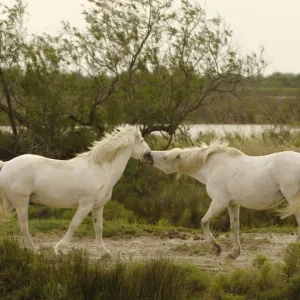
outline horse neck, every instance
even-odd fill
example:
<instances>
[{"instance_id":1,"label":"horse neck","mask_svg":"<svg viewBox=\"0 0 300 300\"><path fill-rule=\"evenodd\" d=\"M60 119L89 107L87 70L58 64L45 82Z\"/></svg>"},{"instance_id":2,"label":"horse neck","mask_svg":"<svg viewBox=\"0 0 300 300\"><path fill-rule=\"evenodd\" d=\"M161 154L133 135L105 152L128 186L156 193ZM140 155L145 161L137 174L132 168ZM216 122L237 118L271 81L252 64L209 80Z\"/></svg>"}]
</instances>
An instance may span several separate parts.
<instances>
[{"instance_id":1,"label":"horse neck","mask_svg":"<svg viewBox=\"0 0 300 300\"><path fill-rule=\"evenodd\" d=\"M191 174L187 174L190 176L194 178L200 182L206 185L209 178L213 171L216 171L221 165L221 167L225 165L228 158L228 154L225 152L220 152L222 153L217 153L211 154L207 161L195 172Z\"/></svg>"},{"instance_id":2,"label":"horse neck","mask_svg":"<svg viewBox=\"0 0 300 300\"><path fill-rule=\"evenodd\" d=\"M115 158L111 163L110 169L108 173L109 173L112 181L112 186L114 186L118 181L122 175L125 169L129 159L130 159L132 150L130 146L128 146L123 149L119 150Z\"/></svg>"}]
</instances>

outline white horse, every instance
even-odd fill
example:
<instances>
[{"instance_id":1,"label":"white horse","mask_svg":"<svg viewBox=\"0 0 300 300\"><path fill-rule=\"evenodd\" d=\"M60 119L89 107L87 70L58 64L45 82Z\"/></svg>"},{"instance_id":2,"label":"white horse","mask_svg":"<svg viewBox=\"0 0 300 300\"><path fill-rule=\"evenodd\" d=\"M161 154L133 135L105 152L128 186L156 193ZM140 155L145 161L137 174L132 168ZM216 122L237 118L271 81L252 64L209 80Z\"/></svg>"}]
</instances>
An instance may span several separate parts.
<instances>
[{"instance_id":1,"label":"white horse","mask_svg":"<svg viewBox=\"0 0 300 300\"><path fill-rule=\"evenodd\" d=\"M298 231L297 240L300 242L300 153L290 151L286 151L262 156L250 156L246 155L237 149L227 147L227 143L223 144L217 141L209 145L203 144L199 147L187 148L182 149L176 148L169 151L155 151L147 152L144 156L144 160L147 160L157 168L169 174L176 172L188 175L206 185L207 192L212 201L208 210L201 222L205 237L208 243L211 244L216 255L221 255L221 248L212 235L209 228L209 220L226 208L228 208L234 242L234 247L227 257L233 259L237 258L240 253L239 226L239 210L240 206L252 209L259 210L267 209L275 206L279 204L285 199L289 202L289 206L281 211L282 218L295 213L298 224Z\"/></svg>"},{"instance_id":2,"label":"white horse","mask_svg":"<svg viewBox=\"0 0 300 300\"><path fill-rule=\"evenodd\" d=\"M29 200L50 206L65 208L78 208L72 219L68 230L64 237L55 245L55 253L61 252L65 253L72 236L85 217L92 211L94 229L96 236L96 247L99 254L111 254L104 246L102 239L103 217L103 207L110 200L113 188L121 176L130 158L142 159L144 152L151 150L142 137L140 132L135 126L123 126L115 129L112 134L106 134L102 140L94 143L90 151L83 153L72 159L63 161L51 159L36 155L25 154L6 162L1 161L0 182L0 188L2 196L2 215L8 215L15 206L17 214L19 226L24 238L25 247L34 249L34 245L28 230L28 210Z\"/></svg>"}]
</instances>

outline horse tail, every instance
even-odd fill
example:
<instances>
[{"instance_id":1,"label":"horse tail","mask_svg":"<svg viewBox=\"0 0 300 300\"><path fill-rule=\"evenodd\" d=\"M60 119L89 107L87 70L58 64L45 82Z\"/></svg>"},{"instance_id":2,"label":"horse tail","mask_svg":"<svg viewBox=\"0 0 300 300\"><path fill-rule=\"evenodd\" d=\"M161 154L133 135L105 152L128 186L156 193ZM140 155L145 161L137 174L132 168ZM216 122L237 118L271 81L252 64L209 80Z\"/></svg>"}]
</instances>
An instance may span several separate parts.
<instances>
[{"instance_id":1,"label":"horse tail","mask_svg":"<svg viewBox=\"0 0 300 300\"><path fill-rule=\"evenodd\" d=\"M283 219L300 211L300 197L295 199L293 200L295 201L290 202L287 206L283 208L278 210L279 214L281 218L282 219ZM296 201L297 200L299 201Z\"/></svg>"},{"instance_id":2,"label":"horse tail","mask_svg":"<svg viewBox=\"0 0 300 300\"><path fill-rule=\"evenodd\" d=\"M3 206L3 203L2 198L5 198L5 196L1 190L0 193L0 197L1 195L0 200L0 222L8 221L12 219L12 214L6 212ZM2 168L4 164L4 163L1 159L0 162L0 172Z\"/></svg>"}]
</instances>

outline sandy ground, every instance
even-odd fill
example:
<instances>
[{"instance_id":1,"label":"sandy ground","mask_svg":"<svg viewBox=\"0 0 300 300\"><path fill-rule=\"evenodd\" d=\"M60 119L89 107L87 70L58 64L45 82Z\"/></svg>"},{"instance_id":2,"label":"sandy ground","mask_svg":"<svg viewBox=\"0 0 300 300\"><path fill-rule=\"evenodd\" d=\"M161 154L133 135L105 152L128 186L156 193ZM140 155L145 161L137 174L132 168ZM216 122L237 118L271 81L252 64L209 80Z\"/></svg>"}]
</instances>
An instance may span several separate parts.
<instances>
[{"instance_id":1,"label":"sandy ground","mask_svg":"<svg viewBox=\"0 0 300 300\"><path fill-rule=\"evenodd\" d=\"M222 253L220 257L215 257L201 235L188 234L184 233L175 232L166 234L160 237L151 236L116 238L105 238L104 242L106 246L114 255L113 260L119 258L124 262L138 261L142 261L153 258L168 258L176 261L193 263L203 270L210 271L225 271L234 267L247 267L251 266L253 258L258 254L262 254L268 257L272 262L280 262L284 248L291 242L295 242L295 235L274 233L241 233L241 240L242 249L241 254L235 261L227 260L226 256L230 251L232 244L231 236L228 234L222 234L216 238L222 247ZM97 254L93 238L81 237L74 237L70 245L70 249L75 248L79 248L88 251L90 257L94 259L100 259ZM52 247L62 237L57 235L43 234L37 234L33 238L36 245L42 249Z\"/></svg>"}]
</instances>

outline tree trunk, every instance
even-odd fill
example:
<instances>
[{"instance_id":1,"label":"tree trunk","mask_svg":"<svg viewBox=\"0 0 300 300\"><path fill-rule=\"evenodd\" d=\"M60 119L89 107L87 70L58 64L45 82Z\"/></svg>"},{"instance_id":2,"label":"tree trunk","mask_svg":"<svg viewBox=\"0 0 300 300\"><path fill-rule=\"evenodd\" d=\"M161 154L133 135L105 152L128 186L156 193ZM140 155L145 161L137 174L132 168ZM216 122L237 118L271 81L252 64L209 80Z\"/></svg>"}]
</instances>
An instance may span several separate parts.
<instances>
[{"instance_id":1,"label":"tree trunk","mask_svg":"<svg viewBox=\"0 0 300 300\"><path fill-rule=\"evenodd\" d=\"M16 123L14 117L14 113L12 108L12 104L10 94L7 83L5 79L4 74L2 68L0 68L0 79L4 94L7 102L8 112L7 112L8 114L12 130L13 133L16 138L18 134L17 131Z\"/></svg>"},{"instance_id":2,"label":"tree trunk","mask_svg":"<svg viewBox=\"0 0 300 300\"><path fill-rule=\"evenodd\" d=\"M9 117L10 122L14 138L14 153L17 154L19 150L19 145L17 128L16 123L14 116L14 112L12 107L11 96L9 91L7 82L6 82L2 68L0 68L0 80L2 87L7 103L7 109L8 107L7 113Z\"/></svg>"}]
</instances>

